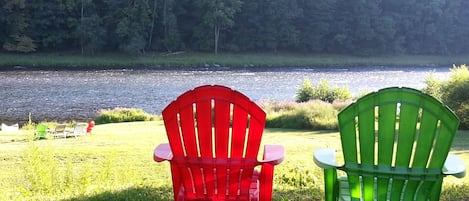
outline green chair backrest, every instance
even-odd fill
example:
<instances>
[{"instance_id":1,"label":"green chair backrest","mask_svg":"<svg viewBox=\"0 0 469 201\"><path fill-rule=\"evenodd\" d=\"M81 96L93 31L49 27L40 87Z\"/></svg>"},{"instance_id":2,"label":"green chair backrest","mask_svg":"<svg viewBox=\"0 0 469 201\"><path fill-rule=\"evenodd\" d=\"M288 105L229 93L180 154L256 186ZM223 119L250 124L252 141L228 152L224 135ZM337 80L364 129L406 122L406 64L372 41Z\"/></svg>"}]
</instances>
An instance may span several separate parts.
<instances>
[{"instance_id":1,"label":"green chair backrest","mask_svg":"<svg viewBox=\"0 0 469 201\"><path fill-rule=\"evenodd\" d=\"M343 170L347 172L352 200L374 200L417 200L438 199L441 189L441 184L443 179L442 168L448 153L459 124L459 119L450 109L434 98L415 89L392 87L368 94L347 107L338 114L339 126L345 163Z\"/></svg>"},{"instance_id":2,"label":"green chair backrest","mask_svg":"<svg viewBox=\"0 0 469 201\"><path fill-rule=\"evenodd\" d=\"M37 124L36 131L36 137L41 138L46 138L47 132L47 126L43 124L39 124L38 126Z\"/></svg>"}]
</instances>

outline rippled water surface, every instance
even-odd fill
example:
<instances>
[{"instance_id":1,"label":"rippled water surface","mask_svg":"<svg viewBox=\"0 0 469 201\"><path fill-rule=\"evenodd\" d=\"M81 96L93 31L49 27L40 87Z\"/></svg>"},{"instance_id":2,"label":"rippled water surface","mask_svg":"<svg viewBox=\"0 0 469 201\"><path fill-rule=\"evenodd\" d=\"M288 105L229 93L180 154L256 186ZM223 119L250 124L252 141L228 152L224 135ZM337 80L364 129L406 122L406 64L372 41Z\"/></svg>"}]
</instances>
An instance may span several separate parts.
<instances>
[{"instance_id":1,"label":"rippled water surface","mask_svg":"<svg viewBox=\"0 0 469 201\"><path fill-rule=\"evenodd\" d=\"M273 99L278 100L294 100L296 91L305 78L310 79L314 85L322 79L327 79L332 86L347 86L355 95L363 91L369 91L390 86L404 86L416 88L421 88L425 86L424 81L431 71L437 78L446 79L449 75L449 68L433 68L428 67L408 68L361 67L339 69L283 68L231 69L215 70L200 69L172 70L151 70L75 71L8 71L0 72L0 121L24 121L28 119L28 114L32 113L33 119L60 120L72 119L79 120L87 120L93 118L100 109L119 107L128 107L141 108L150 113L159 114L166 105L180 94L187 90L203 84L217 84L229 86L245 94L253 100Z\"/></svg>"}]
</instances>

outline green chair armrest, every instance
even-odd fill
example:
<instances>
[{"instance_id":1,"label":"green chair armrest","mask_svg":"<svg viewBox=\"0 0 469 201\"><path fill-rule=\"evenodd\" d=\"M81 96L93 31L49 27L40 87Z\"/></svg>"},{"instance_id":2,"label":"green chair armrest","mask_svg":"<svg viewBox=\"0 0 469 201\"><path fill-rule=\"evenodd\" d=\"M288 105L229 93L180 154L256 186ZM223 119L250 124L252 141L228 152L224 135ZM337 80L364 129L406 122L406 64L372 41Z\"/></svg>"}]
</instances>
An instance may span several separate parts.
<instances>
[{"instance_id":1,"label":"green chair armrest","mask_svg":"<svg viewBox=\"0 0 469 201\"><path fill-rule=\"evenodd\" d=\"M171 149L168 143L163 143L165 144L160 144L155 148L154 153L154 161L159 162L165 161L166 160L171 160L173 156L172 153Z\"/></svg>"},{"instance_id":2,"label":"green chair armrest","mask_svg":"<svg viewBox=\"0 0 469 201\"><path fill-rule=\"evenodd\" d=\"M448 155L444 164L443 169L443 174L447 175L451 175L458 178L462 178L465 176L466 172L466 168L462 159L459 157L453 154L448 154Z\"/></svg>"},{"instance_id":3,"label":"green chair armrest","mask_svg":"<svg viewBox=\"0 0 469 201\"><path fill-rule=\"evenodd\" d=\"M336 150L332 148L319 148L321 149L316 149L313 154L315 164L320 167L324 169L336 168L341 167L336 161L336 156L335 154Z\"/></svg>"}]
</instances>

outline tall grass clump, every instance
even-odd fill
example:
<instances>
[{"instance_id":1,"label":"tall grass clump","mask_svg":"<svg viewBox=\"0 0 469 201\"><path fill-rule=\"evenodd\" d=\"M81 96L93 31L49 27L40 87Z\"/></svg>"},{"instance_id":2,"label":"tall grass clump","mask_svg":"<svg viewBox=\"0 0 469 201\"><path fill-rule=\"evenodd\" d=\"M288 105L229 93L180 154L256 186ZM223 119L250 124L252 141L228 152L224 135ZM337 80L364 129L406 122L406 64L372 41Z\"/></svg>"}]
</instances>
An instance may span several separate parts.
<instances>
[{"instance_id":1,"label":"tall grass clump","mask_svg":"<svg viewBox=\"0 0 469 201\"><path fill-rule=\"evenodd\" d=\"M469 189L469 184L467 183L463 183L461 184L451 184L443 186L442 193L441 191L440 201L453 201L457 200L462 201L468 201L469 199L468 195Z\"/></svg>"},{"instance_id":2,"label":"tall grass clump","mask_svg":"<svg viewBox=\"0 0 469 201\"><path fill-rule=\"evenodd\" d=\"M23 179L20 183L19 190L23 196L28 197L35 195L55 194L56 188L57 183L54 183L60 178L56 178L57 174L56 168L59 164L54 160L53 156L49 154L51 150L46 149L42 150L37 146L30 142L22 157L23 161L22 167L23 173Z\"/></svg>"},{"instance_id":3,"label":"tall grass clump","mask_svg":"<svg viewBox=\"0 0 469 201\"><path fill-rule=\"evenodd\" d=\"M270 105L264 104L263 107L267 112L266 127L275 128L303 129L324 130L333 130L337 129L337 118L336 118L338 111L334 108L332 104L319 100L312 100L307 102L301 103L291 103L287 104L283 103L270 103Z\"/></svg>"},{"instance_id":4,"label":"tall grass clump","mask_svg":"<svg viewBox=\"0 0 469 201\"><path fill-rule=\"evenodd\" d=\"M17 183L16 194L5 196L5 199L10 200L86 200L78 197L90 197L90 200L127 200L138 197L134 195L120 195L124 198L114 199L113 194L103 194L103 192L113 192L131 187L138 187L147 185L142 178L143 173L135 169L128 168L134 164L134 160L128 159L122 159L118 153L111 152L86 156L71 156L70 153L66 153L56 148L46 148L42 145L35 144L31 141L22 155L21 170L21 176ZM145 196L156 196L154 195L138 195L144 197L138 200L155 200ZM95 199L91 198L102 194L102 196ZM78 152L78 155L84 153Z\"/></svg>"},{"instance_id":5,"label":"tall grass clump","mask_svg":"<svg viewBox=\"0 0 469 201\"><path fill-rule=\"evenodd\" d=\"M156 120L157 116L156 115L152 115L145 112L141 109L131 108L113 108L115 109L105 110L101 110L95 120L96 124L116 123L125 122L146 121Z\"/></svg>"},{"instance_id":6,"label":"tall grass clump","mask_svg":"<svg viewBox=\"0 0 469 201\"><path fill-rule=\"evenodd\" d=\"M463 65L459 66L453 65L451 72L450 79L442 81L438 80L433 76L431 75L427 77L426 82L427 86L422 90L439 99L444 103L454 110L457 115L460 119L460 127L463 129L469 129L469 71L467 66Z\"/></svg>"},{"instance_id":7,"label":"tall grass clump","mask_svg":"<svg viewBox=\"0 0 469 201\"><path fill-rule=\"evenodd\" d=\"M302 164L281 164L283 165L278 167L275 173L275 184L274 197L279 198L276 200L301 200L320 201L324 200L323 182L321 177L322 173L319 169L306 166Z\"/></svg>"},{"instance_id":8,"label":"tall grass clump","mask_svg":"<svg viewBox=\"0 0 469 201\"><path fill-rule=\"evenodd\" d=\"M346 87L341 88L335 87L330 86L327 80L321 80L317 86L313 86L309 79L305 79L302 84L298 89L296 99L297 102L304 102L317 99L327 102L331 103L337 100L346 100L351 98L351 94L348 88Z\"/></svg>"}]
</instances>

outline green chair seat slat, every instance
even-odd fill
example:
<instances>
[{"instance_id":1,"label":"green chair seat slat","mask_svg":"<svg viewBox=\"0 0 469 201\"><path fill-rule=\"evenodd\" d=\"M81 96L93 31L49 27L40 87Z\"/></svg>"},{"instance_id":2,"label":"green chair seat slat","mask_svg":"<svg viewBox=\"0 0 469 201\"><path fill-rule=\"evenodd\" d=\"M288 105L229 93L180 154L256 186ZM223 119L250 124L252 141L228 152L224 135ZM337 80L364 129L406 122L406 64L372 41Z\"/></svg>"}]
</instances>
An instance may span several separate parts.
<instances>
[{"instance_id":1,"label":"green chair seat slat","mask_svg":"<svg viewBox=\"0 0 469 201\"><path fill-rule=\"evenodd\" d=\"M374 177L366 176L364 177L362 177L362 183L363 193L361 197L365 200L373 200L374 198L374 192L375 188L374 183Z\"/></svg>"},{"instance_id":2,"label":"green chair seat slat","mask_svg":"<svg viewBox=\"0 0 469 201\"><path fill-rule=\"evenodd\" d=\"M358 201L361 199L359 199L361 195L361 185L360 178L359 176L355 176L349 175L348 178L349 184L349 188L351 199L354 201Z\"/></svg>"},{"instance_id":3,"label":"green chair seat slat","mask_svg":"<svg viewBox=\"0 0 469 201\"><path fill-rule=\"evenodd\" d=\"M405 186L405 189L403 193L403 200L414 200L415 195L417 192L417 188L419 187L420 181L408 181Z\"/></svg>"},{"instance_id":4,"label":"green chair seat slat","mask_svg":"<svg viewBox=\"0 0 469 201\"><path fill-rule=\"evenodd\" d=\"M378 178L377 181L377 200L380 201L386 201L388 197L389 187L389 178L383 179L385 178Z\"/></svg>"}]
</instances>

